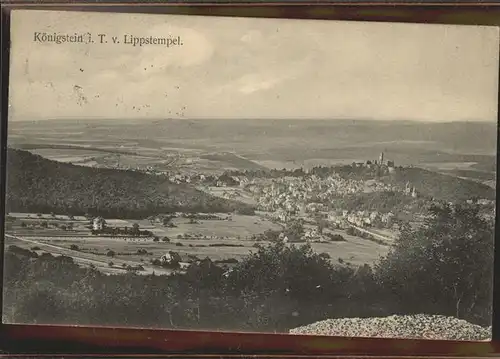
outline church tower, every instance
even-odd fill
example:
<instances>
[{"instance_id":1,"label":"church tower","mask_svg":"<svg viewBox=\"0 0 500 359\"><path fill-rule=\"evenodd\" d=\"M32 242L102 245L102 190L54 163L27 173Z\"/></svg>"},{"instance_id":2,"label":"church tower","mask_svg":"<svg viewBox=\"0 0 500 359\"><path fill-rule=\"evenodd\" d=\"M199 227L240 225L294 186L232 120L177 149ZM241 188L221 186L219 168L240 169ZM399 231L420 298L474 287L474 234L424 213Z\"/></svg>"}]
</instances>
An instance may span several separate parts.
<instances>
[{"instance_id":1,"label":"church tower","mask_svg":"<svg viewBox=\"0 0 500 359\"><path fill-rule=\"evenodd\" d=\"M379 158L379 165L383 165L384 163L384 154L385 153L381 152Z\"/></svg>"}]
</instances>

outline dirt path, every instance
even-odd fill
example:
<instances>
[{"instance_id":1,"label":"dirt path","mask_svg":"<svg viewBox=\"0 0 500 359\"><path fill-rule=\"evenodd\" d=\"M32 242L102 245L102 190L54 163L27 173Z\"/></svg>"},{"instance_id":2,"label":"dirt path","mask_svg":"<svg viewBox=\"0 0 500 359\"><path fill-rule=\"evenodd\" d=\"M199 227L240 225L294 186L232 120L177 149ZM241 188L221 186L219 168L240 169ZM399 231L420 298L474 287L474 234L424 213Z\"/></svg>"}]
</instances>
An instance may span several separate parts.
<instances>
[{"instance_id":1,"label":"dirt path","mask_svg":"<svg viewBox=\"0 0 500 359\"><path fill-rule=\"evenodd\" d=\"M361 227L359 227L351 223L349 223L349 225L358 230L365 233L372 235L372 236L385 242L386 244L391 245L394 243L395 239L390 237L386 236L373 232Z\"/></svg>"},{"instance_id":2,"label":"dirt path","mask_svg":"<svg viewBox=\"0 0 500 359\"><path fill-rule=\"evenodd\" d=\"M125 271L122 266L123 264L132 266L132 267L140 265L145 269L142 271L138 271L135 273L146 275L154 273L160 275L168 275L172 273L172 271L167 269L150 266L141 262L137 262L113 258L109 258L109 260L103 260L101 256L69 249L55 245L39 241L11 235L5 233L5 239L9 238L38 246L41 249L53 254L66 255L64 256L72 257L76 263L87 265L94 265L105 273L124 273ZM112 261L115 264L110 268L108 263Z\"/></svg>"}]
</instances>

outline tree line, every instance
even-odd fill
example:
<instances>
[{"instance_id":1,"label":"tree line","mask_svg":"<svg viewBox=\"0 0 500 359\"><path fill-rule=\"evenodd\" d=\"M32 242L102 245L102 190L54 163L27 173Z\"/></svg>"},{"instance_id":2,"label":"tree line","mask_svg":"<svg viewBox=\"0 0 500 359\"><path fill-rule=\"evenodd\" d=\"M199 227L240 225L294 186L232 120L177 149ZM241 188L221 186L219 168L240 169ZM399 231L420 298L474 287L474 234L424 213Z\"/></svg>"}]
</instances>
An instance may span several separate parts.
<instances>
[{"instance_id":1,"label":"tree line","mask_svg":"<svg viewBox=\"0 0 500 359\"><path fill-rule=\"evenodd\" d=\"M491 325L493 258L493 227L482 219L475 207L457 206L433 206L425 223L420 229L403 228L399 239L387 255L373 265L356 266L335 261L326 254L315 253L309 245L295 246L278 241L259 248L230 269L206 259L191 265L185 273L168 276L127 274L105 275L95 269L78 267L69 257L54 257L48 254L39 255L28 250L7 250L5 264L5 304L4 320L17 322L42 323L137 326L177 328L265 331L286 331L294 327L329 318L350 317L367 317L421 313L453 316L484 326Z\"/></svg>"}]
</instances>

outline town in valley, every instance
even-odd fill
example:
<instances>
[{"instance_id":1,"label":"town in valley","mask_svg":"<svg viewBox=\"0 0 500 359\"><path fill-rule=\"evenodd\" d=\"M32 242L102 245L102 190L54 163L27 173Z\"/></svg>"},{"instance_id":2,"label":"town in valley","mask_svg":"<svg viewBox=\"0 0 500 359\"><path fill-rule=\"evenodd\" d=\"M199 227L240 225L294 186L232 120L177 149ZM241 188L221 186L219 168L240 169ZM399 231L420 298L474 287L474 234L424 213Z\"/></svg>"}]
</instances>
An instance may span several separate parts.
<instances>
[{"instance_id":1,"label":"town in valley","mask_svg":"<svg viewBox=\"0 0 500 359\"><path fill-rule=\"evenodd\" d=\"M408 148L386 145L376 156L349 160L331 159L303 161L294 167L291 161L282 161L283 168L264 167L265 161L252 161L244 150L245 146L251 146L251 140L240 146L241 151L199 151L198 140L192 140L193 148L169 149L140 147L135 143L115 145L96 143L96 137L83 142L77 131L62 143L48 134L23 132L17 139L15 126L11 136L12 150L37 156L37 161L57 161L65 166L97 168L115 171L131 171L158 178L175 186L189 186L204 194L244 205L236 210L220 212L205 208L200 212L187 210L150 211L146 214L109 215L92 207L91 201L86 207L69 207L67 212L59 210L26 212L19 211L15 202L6 217L6 244L33 250L40 254L62 255L71 257L81 265L95 267L104 273L134 272L140 274L166 274L185 271L191 264L208 259L228 270L255 249L257 245L281 241L291 245L310 244L315 251L327 254L332 262L356 265L371 264L387 253L404 224L417 228L424 221L427 207L436 201L473 203L481 206L485 219L494 220L494 173L482 168L474 169L474 163L460 163L449 154L450 161L444 164L433 160L418 167L419 151L415 151L415 165L409 160L401 164L393 158L401 158L401 152L408 152ZM167 121L162 125L171 129L173 139L177 126L181 132L182 122ZM430 188L434 183L451 187L449 199L440 188ZM69 125L82 128L94 125L90 123ZM38 143L29 143L30 137L36 135ZM464 193L457 193L457 187L464 186ZM467 172L470 177L465 178L462 172ZM476 157L489 160L488 156Z\"/></svg>"}]
</instances>

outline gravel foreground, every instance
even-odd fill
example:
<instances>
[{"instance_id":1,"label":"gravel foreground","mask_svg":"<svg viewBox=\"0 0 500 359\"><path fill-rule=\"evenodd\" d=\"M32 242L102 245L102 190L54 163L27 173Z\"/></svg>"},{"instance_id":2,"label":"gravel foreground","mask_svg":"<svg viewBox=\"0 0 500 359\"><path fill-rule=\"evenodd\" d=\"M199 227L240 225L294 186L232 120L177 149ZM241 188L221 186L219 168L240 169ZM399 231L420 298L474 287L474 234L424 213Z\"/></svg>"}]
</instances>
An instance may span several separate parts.
<instances>
[{"instance_id":1,"label":"gravel foreground","mask_svg":"<svg viewBox=\"0 0 500 359\"><path fill-rule=\"evenodd\" d=\"M291 334L322 335L335 336L364 337L419 339L450 340L479 341L487 341L491 340L491 326L486 328L452 317L433 315L420 315L401 316L395 315L387 317L369 318L356 318L330 319L289 330Z\"/></svg>"}]
</instances>

